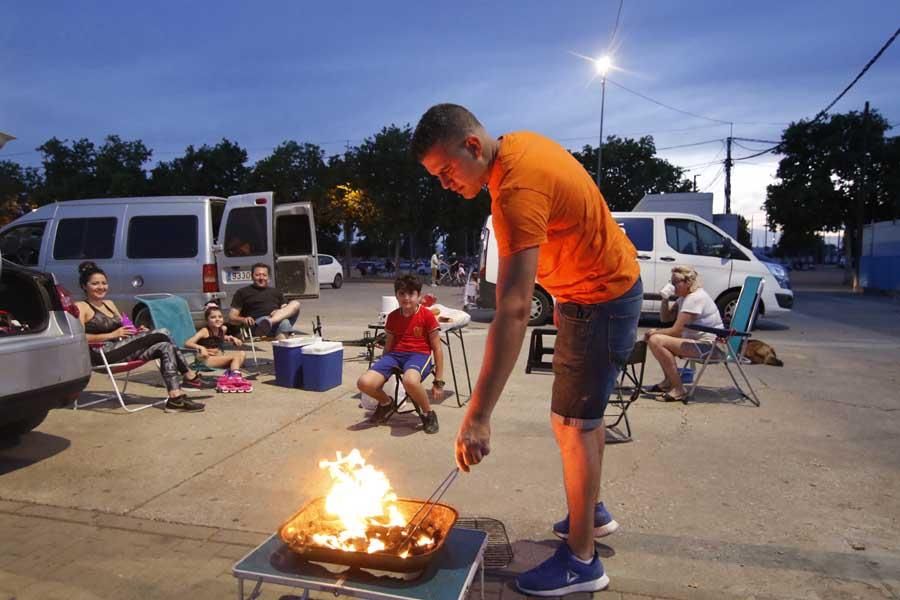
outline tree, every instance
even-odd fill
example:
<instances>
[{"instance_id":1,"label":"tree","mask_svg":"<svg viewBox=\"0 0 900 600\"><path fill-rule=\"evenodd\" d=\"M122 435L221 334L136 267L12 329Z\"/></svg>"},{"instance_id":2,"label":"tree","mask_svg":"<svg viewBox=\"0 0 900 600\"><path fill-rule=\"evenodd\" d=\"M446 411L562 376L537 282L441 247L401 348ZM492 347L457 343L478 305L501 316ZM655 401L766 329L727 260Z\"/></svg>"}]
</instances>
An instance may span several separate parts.
<instances>
[{"instance_id":1,"label":"tree","mask_svg":"<svg viewBox=\"0 0 900 600\"><path fill-rule=\"evenodd\" d=\"M247 160L247 152L236 143L224 139L213 147L205 145L196 150L192 144L186 148L184 156L168 162L160 162L152 171L150 185L152 195L187 195L194 194L213 195L225 197L247 191L246 186L251 169L245 166Z\"/></svg>"},{"instance_id":2,"label":"tree","mask_svg":"<svg viewBox=\"0 0 900 600\"><path fill-rule=\"evenodd\" d=\"M116 135L109 135L95 155L94 178L92 186L96 197L121 197L146 195L148 187L148 181L143 166L152 157L152 151L147 148L141 140L125 141Z\"/></svg>"},{"instance_id":3,"label":"tree","mask_svg":"<svg viewBox=\"0 0 900 600\"><path fill-rule=\"evenodd\" d=\"M752 234L750 230L750 224L748 220L741 215L738 215L739 223L738 222L737 240L738 242L748 248L752 248Z\"/></svg>"},{"instance_id":4,"label":"tree","mask_svg":"<svg viewBox=\"0 0 900 600\"><path fill-rule=\"evenodd\" d=\"M884 138L889 123L876 111L871 111L867 120L861 112L852 111L845 114L831 115L827 120L794 122L786 128L777 151L784 156L779 163L776 183L768 186L765 204L770 229L782 227L781 251L786 254L812 253L820 242L817 232L846 230L846 247L858 255L859 241L856 228L861 202L863 222L888 218L895 214L897 199L900 195L900 155L897 138Z\"/></svg>"},{"instance_id":5,"label":"tree","mask_svg":"<svg viewBox=\"0 0 900 600\"><path fill-rule=\"evenodd\" d=\"M318 145L306 143L300 145L295 141L285 141L274 150L272 154L258 161L251 171L250 182L252 189L260 191L275 191L275 203L291 203L305 201L316 203L322 201L325 191L326 164L324 158L324 152Z\"/></svg>"},{"instance_id":6,"label":"tree","mask_svg":"<svg viewBox=\"0 0 900 600\"><path fill-rule=\"evenodd\" d=\"M646 193L690 192L692 188L690 181L682 178L684 171L665 160L656 156L656 148L652 136L644 136L638 140L609 136L603 144L603 176L600 185L604 198L612 211L630 211ZM573 156L581 163L594 179L596 179L597 149L586 144L581 151L572 152Z\"/></svg>"},{"instance_id":7,"label":"tree","mask_svg":"<svg viewBox=\"0 0 900 600\"><path fill-rule=\"evenodd\" d=\"M367 138L355 152L355 167L360 187L377 207L379 217L372 225L362 228L367 238L379 245L391 246L395 264L399 259L401 244L405 239L410 239L423 228L431 209L421 195L423 187L422 180L424 172L411 155L409 149L412 132L409 124L402 128L392 124L371 138Z\"/></svg>"},{"instance_id":8,"label":"tree","mask_svg":"<svg viewBox=\"0 0 900 600\"><path fill-rule=\"evenodd\" d=\"M68 145L66 141L53 137L36 149L43 154L42 162L44 169L44 184L37 197L39 205L51 201L88 198L94 195L95 187L94 182L95 174L96 148L90 140L83 138Z\"/></svg>"},{"instance_id":9,"label":"tree","mask_svg":"<svg viewBox=\"0 0 900 600\"><path fill-rule=\"evenodd\" d=\"M17 163L10 161L0 161L0 227L24 214L31 206L36 204L33 199L34 194L44 183L38 170L32 167L24 168Z\"/></svg>"}]
</instances>

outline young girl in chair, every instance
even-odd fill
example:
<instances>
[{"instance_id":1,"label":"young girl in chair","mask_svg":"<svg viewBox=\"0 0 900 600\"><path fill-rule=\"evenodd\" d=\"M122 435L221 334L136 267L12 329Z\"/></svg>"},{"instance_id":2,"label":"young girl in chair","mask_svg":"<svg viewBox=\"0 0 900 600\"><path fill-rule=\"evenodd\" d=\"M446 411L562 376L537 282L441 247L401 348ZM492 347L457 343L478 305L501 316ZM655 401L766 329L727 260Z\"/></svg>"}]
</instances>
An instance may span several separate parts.
<instances>
[{"instance_id":1,"label":"young girl in chair","mask_svg":"<svg viewBox=\"0 0 900 600\"><path fill-rule=\"evenodd\" d=\"M197 350L199 361L210 367L227 369L225 374L218 378L216 388L218 392L252 392L252 384L244 378L241 369L246 357L244 351L226 352L223 345L228 342L239 349L242 343L240 339L228 334L227 327L224 323L224 313L218 305L209 304L204 313L207 325L203 327L185 343L185 347Z\"/></svg>"}]
</instances>

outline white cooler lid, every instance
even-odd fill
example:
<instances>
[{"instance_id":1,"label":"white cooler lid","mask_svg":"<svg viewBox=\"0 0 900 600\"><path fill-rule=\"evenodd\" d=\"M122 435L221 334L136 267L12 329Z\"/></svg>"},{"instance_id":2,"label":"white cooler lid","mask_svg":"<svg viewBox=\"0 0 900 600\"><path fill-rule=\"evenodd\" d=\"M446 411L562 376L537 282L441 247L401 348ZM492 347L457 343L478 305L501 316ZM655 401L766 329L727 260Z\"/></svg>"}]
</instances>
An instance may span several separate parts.
<instances>
[{"instance_id":1,"label":"white cooler lid","mask_svg":"<svg viewBox=\"0 0 900 600\"><path fill-rule=\"evenodd\" d=\"M272 344L282 347L300 347L310 345L317 342L321 342L322 338L317 336L299 336L283 340L277 340L272 342Z\"/></svg>"},{"instance_id":2,"label":"white cooler lid","mask_svg":"<svg viewBox=\"0 0 900 600\"><path fill-rule=\"evenodd\" d=\"M343 349L343 344L340 342L329 342L319 341L312 344L304 346L302 349L302 354L321 355L333 353Z\"/></svg>"}]
</instances>

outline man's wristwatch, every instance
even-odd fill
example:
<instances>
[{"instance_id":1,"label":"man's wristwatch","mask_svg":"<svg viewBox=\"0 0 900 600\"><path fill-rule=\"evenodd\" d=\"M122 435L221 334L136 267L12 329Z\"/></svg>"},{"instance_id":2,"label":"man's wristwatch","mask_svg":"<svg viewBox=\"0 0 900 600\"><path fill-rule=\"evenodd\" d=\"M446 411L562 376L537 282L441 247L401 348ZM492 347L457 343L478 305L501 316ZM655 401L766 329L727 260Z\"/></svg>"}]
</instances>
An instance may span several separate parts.
<instances>
[{"instance_id":1,"label":"man's wristwatch","mask_svg":"<svg viewBox=\"0 0 900 600\"><path fill-rule=\"evenodd\" d=\"M441 387L441 388L445 387L446 383L445 381L438 379L434 379L433 384L434 386Z\"/></svg>"}]
</instances>

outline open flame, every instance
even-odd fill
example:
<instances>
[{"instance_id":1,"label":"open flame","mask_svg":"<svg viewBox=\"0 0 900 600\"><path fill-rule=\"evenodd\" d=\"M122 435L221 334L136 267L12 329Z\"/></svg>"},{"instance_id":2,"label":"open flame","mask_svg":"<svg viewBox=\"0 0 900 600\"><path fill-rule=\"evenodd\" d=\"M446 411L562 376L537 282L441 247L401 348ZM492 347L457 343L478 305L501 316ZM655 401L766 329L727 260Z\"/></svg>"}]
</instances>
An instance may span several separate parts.
<instances>
[{"instance_id":1,"label":"open flame","mask_svg":"<svg viewBox=\"0 0 900 600\"><path fill-rule=\"evenodd\" d=\"M357 449L353 449L346 457L339 451L335 461L321 460L318 467L328 470L334 484L326 497L325 512L336 517L343 529L338 533L314 533L311 538L316 545L352 552L364 551L370 554L386 550L387 541L393 530L393 539L397 539L398 529L404 538L408 533L406 520L396 504L397 496L392 490L386 475L381 471L368 464ZM427 548L435 543L434 539L423 533L418 533L414 545ZM409 549L402 549L398 554L405 559L409 554Z\"/></svg>"}]
</instances>

